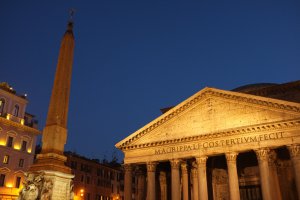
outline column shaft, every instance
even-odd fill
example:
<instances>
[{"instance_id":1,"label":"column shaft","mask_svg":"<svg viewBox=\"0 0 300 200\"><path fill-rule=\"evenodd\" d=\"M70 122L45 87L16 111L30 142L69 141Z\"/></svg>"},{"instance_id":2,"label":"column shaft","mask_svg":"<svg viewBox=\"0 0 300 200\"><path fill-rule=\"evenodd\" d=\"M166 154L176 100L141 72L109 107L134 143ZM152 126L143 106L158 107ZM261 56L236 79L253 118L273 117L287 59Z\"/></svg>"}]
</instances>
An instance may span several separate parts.
<instances>
[{"instance_id":1,"label":"column shaft","mask_svg":"<svg viewBox=\"0 0 300 200\"><path fill-rule=\"evenodd\" d=\"M269 159L270 177L270 182L272 185L271 189L272 197L273 200L282 200L282 197L279 183L277 171L277 167L275 163L277 156L275 151L273 149L271 152L270 150Z\"/></svg>"},{"instance_id":2,"label":"column shaft","mask_svg":"<svg viewBox=\"0 0 300 200\"><path fill-rule=\"evenodd\" d=\"M167 200L167 181L166 172L162 171L161 171L159 176L160 186L161 194L161 198L159 199L163 200Z\"/></svg>"},{"instance_id":3,"label":"column shaft","mask_svg":"<svg viewBox=\"0 0 300 200\"><path fill-rule=\"evenodd\" d=\"M203 156L196 158L198 171L198 185L199 189L198 189L200 200L207 200L208 198L207 182L206 167L207 156Z\"/></svg>"},{"instance_id":4,"label":"column shaft","mask_svg":"<svg viewBox=\"0 0 300 200\"><path fill-rule=\"evenodd\" d=\"M272 195L270 185L271 187L270 176L270 170L268 162L269 160L269 149L265 148L263 148L255 151L257 156L259 166L260 174L260 178L262 191L263 199L266 200L272 200Z\"/></svg>"},{"instance_id":5,"label":"column shaft","mask_svg":"<svg viewBox=\"0 0 300 200\"><path fill-rule=\"evenodd\" d=\"M144 200L145 198L145 176L143 171L141 170L139 170L137 175L138 177L138 181L137 196L137 200Z\"/></svg>"},{"instance_id":6,"label":"column shaft","mask_svg":"<svg viewBox=\"0 0 300 200\"><path fill-rule=\"evenodd\" d=\"M185 162L181 164L182 177L183 193L183 200L189 200L189 194L188 185L189 187L188 182L188 172L187 163Z\"/></svg>"},{"instance_id":7,"label":"column shaft","mask_svg":"<svg viewBox=\"0 0 300 200\"><path fill-rule=\"evenodd\" d=\"M172 195L171 193L172 200L180 200L181 198L180 181L180 171L179 173L180 160L176 159L170 161L171 163L171 179Z\"/></svg>"},{"instance_id":8,"label":"column shaft","mask_svg":"<svg viewBox=\"0 0 300 200\"><path fill-rule=\"evenodd\" d=\"M147 164L147 200L155 200L156 198L156 192L155 187L156 189L155 182L155 177L156 167L157 163L155 162L150 162L148 163Z\"/></svg>"},{"instance_id":9,"label":"column shaft","mask_svg":"<svg viewBox=\"0 0 300 200\"><path fill-rule=\"evenodd\" d=\"M125 171L124 182L124 199L127 200L131 200L132 198L132 166L129 164L125 164L124 167Z\"/></svg>"},{"instance_id":10,"label":"column shaft","mask_svg":"<svg viewBox=\"0 0 300 200\"><path fill-rule=\"evenodd\" d=\"M197 164L195 163L193 163L193 167L191 171L192 173L192 179L193 189L192 187L193 191L193 200L199 200L198 191L198 177L197 168Z\"/></svg>"},{"instance_id":11,"label":"column shaft","mask_svg":"<svg viewBox=\"0 0 300 200\"><path fill-rule=\"evenodd\" d=\"M230 198L232 200L240 200L239 183L236 164L236 159L238 154L234 152L230 152L232 153L227 153L225 154L226 156L228 171L229 182Z\"/></svg>"},{"instance_id":12,"label":"column shaft","mask_svg":"<svg viewBox=\"0 0 300 200\"><path fill-rule=\"evenodd\" d=\"M293 165L295 175L295 179L297 190L299 200L300 198L300 146L299 144L295 144L288 147Z\"/></svg>"}]
</instances>

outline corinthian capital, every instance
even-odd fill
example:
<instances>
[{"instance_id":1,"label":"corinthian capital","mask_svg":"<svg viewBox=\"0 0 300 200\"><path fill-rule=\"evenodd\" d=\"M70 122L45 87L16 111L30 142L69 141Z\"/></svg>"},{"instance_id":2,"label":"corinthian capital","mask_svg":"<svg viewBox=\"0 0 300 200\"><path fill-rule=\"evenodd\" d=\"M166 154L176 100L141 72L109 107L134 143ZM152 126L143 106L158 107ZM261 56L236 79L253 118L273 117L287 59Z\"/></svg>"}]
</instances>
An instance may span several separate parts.
<instances>
[{"instance_id":1,"label":"corinthian capital","mask_svg":"<svg viewBox=\"0 0 300 200\"><path fill-rule=\"evenodd\" d=\"M155 172L156 170L157 162L147 162L147 172Z\"/></svg>"},{"instance_id":2,"label":"corinthian capital","mask_svg":"<svg viewBox=\"0 0 300 200\"><path fill-rule=\"evenodd\" d=\"M183 173L187 174L188 172L188 166L186 162L182 162L181 165L181 169L182 173Z\"/></svg>"},{"instance_id":3,"label":"corinthian capital","mask_svg":"<svg viewBox=\"0 0 300 200\"><path fill-rule=\"evenodd\" d=\"M257 154L257 158L259 162L262 161L269 161L269 155L270 149L268 148L263 148L255 150L256 156Z\"/></svg>"},{"instance_id":4,"label":"corinthian capital","mask_svg":"<svg viewBox=\"0 0 300 200\"><path fill-rule=\"evenodd\" d=\"M178 169L181 163L181 160L179 159L172 159L174 160L170 160L171 168L174 169Z\"/></svg>"},{"instance_id":5,"label":"corinthian capital","mask_svg":"<svg viewBox=\"0 0 300 200\"><path fill-rule=\"evenodd\" d=\"M206 162L208 157L206 156L199 156L201 157L197 157L196 160L198 166L201 165L206 165Z\"/></svg>"},{"instance_id":6,"label":"corinthian capital","mask_svg":"<svg viewBox=\"0 0 300 200\"><path fill-rule=\"evenodd\" d=\"M126 172L131 172L132 170L132 165L130 164L124 164L123 166Z\"/></svg>"},{"instance_id":7,"label":"corinthian capital","mask_svg":"<svg viewBox=\"0 0 300 200\"><path fill-rule=\"evenodd\" d=\"M300 155L300 145L298 144L294 144L289 146L288 147L290 154L291 158L292 158L296 157Z\"/></svg>"},{"instance_id":8,"label":"corinthian capital","mask_svg":"<svg viewBox=\"0 0 300 200\"><path fill-rule=\"evenodd\" d=\"M238 154L237 152L230 152L225 154L227 162L232 162L236 163L236 161Z\"/></svg>"}]
</instances>

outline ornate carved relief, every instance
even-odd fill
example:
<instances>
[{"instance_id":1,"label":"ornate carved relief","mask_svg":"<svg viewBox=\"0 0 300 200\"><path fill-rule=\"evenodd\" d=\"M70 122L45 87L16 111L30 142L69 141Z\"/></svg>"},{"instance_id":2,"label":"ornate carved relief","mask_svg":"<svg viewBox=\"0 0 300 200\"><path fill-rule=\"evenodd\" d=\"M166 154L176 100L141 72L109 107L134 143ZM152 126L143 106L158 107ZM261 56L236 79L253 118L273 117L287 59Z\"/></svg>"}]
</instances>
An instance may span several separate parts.
<instances>
[{"instance_id":1,"label":"ornate carved relief","mask_svg":"<svg viewBox=\"0 0 300 200\"><path fill-rule=\"evenodd\" d=\"M31 173L29 174L25 173L25 179L23 187L19 194L18 200L35 200L39 199L44 200L50 200L52 195L53 181L54 180L45 177L43 173L37 173L35 174Z\"/></svg>"}]
</instances>

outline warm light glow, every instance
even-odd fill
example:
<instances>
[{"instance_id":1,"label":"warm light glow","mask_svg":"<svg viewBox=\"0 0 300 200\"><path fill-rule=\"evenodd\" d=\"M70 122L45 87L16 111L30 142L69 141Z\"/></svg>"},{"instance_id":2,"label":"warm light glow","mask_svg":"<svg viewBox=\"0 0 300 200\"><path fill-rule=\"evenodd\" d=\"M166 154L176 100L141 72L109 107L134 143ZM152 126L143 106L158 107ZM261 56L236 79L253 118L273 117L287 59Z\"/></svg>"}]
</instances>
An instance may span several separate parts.
<instances>
[{"instance_id":1,"label":"warm light glow","mask_svg":"<svg viewBox=\"0 0 300 200\"><path fill-rule=\"evenodd\" d=\"M28 149L27 152L30 153L31 153L31 149Z\"/></svg>"},{"instance_id":2,"label":"warm light glow","mask_svg":"<svg viewBox=\"0 0 300 200\"><path fill-rule=\"evenodd\" d=\"M12 188L13 186L13 184L9 183L8 184L7 182L6 187Z\"/></svg>"},{"instance_id":3,"label":"warm light glow","mask_svg":"<svg viewBox=\"0 0 300 200\"><path fill-rule=\"evenodd\" d=\"M20 145L16 144L14 145L14 149L19 150L20 150Z\"/></svg>"},{"instance_id":4,"label":"warm light glow","mask_svg":"<svg viewBox=\"0 0 300 200\"><path fill-rule=\"evenodd\" d=\"M24 125L24 119L21 119L21 124Z\"/></svg>"},{"instance_id":5,"label":"warm light glow","mask_svg":"<svg viewBox=\"0 0 300 200\"><path fill-rule=\"evenodd\" d=\"M81 189L80 192L80 196L83 197L84 195L84 189Z\"/></svg>"},{"instance_id":6,"label":"warm light glow","mask_svg":"<svg viewBox=\"0 0 300 200\"><path fill-rule=\"evenodd\" d=\"M10 119L10 114L7 114L6 119L10 120L8 119Z\"/></svg>"},{"instance_id":7,"label":"warm light glow","mask_svg":"<svg viewBox=\"0 0 300 200\"><path fill-rule=\"evenodd\" d=\"M0 144L1 146L5 146L6 145L6 141L2 140L0 140Z\"/></svg>"}]
</instances>

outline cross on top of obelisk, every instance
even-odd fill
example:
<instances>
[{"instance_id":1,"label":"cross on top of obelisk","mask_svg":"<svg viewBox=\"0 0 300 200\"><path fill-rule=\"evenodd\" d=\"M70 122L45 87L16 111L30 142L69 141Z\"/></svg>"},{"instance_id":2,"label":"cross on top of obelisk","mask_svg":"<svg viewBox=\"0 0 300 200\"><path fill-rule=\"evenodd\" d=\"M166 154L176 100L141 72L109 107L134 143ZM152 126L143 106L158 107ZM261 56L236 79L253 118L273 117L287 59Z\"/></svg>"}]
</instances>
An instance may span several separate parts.
<instances>
[{"instance_id":1,"label":"cross on top of obelisk","mask_svg":"<svg viewBox=\"0 0 300 200\"><path fill-rule=\"evenodd\" d=\"M73 22L71 21L73 21L73 17L76 11L74 8L70 8L69 13L70 16L69 21Z\"/></svg>"}]
</instances>

